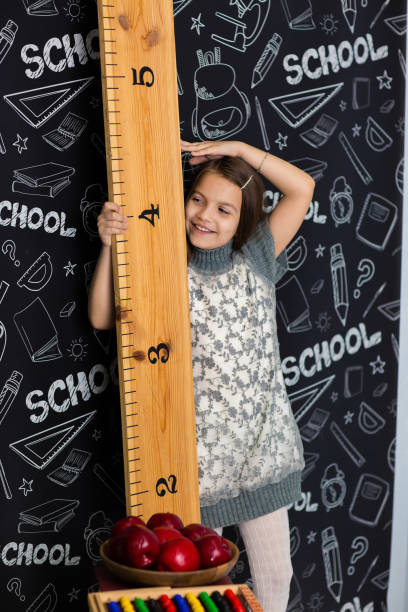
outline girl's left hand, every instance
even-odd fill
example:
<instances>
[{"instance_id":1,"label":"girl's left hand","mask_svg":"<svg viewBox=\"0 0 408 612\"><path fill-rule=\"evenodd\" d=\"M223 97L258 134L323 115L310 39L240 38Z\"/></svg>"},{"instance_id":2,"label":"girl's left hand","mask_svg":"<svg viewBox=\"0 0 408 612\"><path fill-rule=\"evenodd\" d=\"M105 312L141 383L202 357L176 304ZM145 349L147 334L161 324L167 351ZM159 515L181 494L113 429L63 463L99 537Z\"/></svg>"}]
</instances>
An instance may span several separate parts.
<instances>
[{"instance_id":1,"label":"girl's left hand","mask_svg":"<svg viewBox=\"0 0 408 612\"><path fill-rule=\"evenodd\" d=\"M191 165L195 165L214 159L219 159L225 155L234 157L239 155L239 147L240 143L237 141L217 141L213 142L209 141L191 143L183 140L181 140L181 147L182 151L190 152L192 156L189 161Z\"/></svg>"}]
</instances>

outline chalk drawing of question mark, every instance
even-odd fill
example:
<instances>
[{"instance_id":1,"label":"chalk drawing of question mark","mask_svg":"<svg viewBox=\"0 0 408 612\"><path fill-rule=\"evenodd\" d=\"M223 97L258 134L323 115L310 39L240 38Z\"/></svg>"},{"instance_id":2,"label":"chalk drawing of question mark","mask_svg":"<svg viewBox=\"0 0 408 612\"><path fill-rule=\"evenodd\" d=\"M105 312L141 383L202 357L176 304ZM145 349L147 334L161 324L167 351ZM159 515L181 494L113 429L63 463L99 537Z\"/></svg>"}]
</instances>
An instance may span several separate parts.
<instances>
[{"instance_id":1,"label":"chalk drawing of question mark","mask_svg":"<svg viewBox=\"0 0 408 612\"><path fill-rule=\"evenodd\" d=\"M369 543L367 538L363 536L358 536L352 541L351 548L356 551L351 557L349 566L347 570L348 575L353 575L355 571L354 563L355 565L358 560L362 558L367 552L369 547Z\"/></svg>"},{"instance_id":2,"label":"chalk drawing of question mark","mask_svg":"<svg viewBox=\"0 0 408 612\"><path fill-rule=\"evenodd\" d=\"M18 577L14 577L9 580L7 584L7 588L9 592L15 592L18 597L19 597L20 601L24 601L25 600L25 596L21 594L21 581Z\"/></svg>"},{"instance_id":3,"label":"chalk drawing of question mark","mask_svg":"<svg viewBox=\"0 0 408 612\"><path fill-rule=\"evenodd\" d=\"M369 281L373 277L375 270L375 266L372 260L368 259L361 259L358 265L358 270L363 273L358 277L357 283L357 287L361 287L361 286ZM353 294L355 299L359 298L361 294L360 289L355 289Z\"/></svg>"},{"instance_id":4,"label":"chalk drawing of question mark","mask_svg":"<svg viewBox=\"0 0 408 612\"><path fill-rule=\"evenodd\" d=\"M16 246L14 242L11 240L5 240L2 245L2 249L1 249L4 255L10 254L9 255L11 260L14 261L14 265L17 267L21 266L20 265L20 261L15 259Z\"/></svg>"}]
</instances>

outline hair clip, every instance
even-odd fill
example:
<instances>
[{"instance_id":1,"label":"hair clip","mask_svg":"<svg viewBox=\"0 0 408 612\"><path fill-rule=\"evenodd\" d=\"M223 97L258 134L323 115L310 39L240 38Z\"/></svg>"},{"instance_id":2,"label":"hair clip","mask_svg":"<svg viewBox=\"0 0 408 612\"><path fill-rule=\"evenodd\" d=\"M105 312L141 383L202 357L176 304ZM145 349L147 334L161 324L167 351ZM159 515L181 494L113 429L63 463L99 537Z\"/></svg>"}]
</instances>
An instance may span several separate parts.
<instances>
[{"instance_id":1,"label":"hair clip","mask_svg":"<svg viewBox=\"0 0 408 612\"><path fill-rule=\"evenodd\" d=\"M253 177L253 175L251 174L247 181L241 186L241 190L243 190L249 183Z\"/></svg>"}]
</instances>

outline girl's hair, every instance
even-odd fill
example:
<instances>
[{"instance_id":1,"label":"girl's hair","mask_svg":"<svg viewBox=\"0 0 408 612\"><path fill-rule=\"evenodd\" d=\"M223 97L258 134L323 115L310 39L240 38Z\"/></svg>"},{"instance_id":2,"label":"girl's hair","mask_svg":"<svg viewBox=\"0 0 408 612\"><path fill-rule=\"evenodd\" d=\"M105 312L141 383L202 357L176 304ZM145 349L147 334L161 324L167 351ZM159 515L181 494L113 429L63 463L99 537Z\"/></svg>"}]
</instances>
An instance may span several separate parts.
<instances>
[{"instance_id":1,"label":"girl's hair","mask_svg":"<svg viewBox=\"0 0 408 612\"><path fill-rule=\"evenodd\" d=\"M220 175L241 188L248 180L252 176L246 186L241 190L242 196L242 202L239 223L233 239L232 248L235 251L239 250L248 240L256 228L259 222L263 220L267 214L263 208L263 204L264 184L259 174L248 164L242 159L238 157L225 156L217 160L211 160L202 165L194 178L186 199L186 203L195 190L197 185L204 175L210 173L214 173ZM192 248L187 238L187 244L188 262L192 255Z\"/></svg>"}]
</instances>

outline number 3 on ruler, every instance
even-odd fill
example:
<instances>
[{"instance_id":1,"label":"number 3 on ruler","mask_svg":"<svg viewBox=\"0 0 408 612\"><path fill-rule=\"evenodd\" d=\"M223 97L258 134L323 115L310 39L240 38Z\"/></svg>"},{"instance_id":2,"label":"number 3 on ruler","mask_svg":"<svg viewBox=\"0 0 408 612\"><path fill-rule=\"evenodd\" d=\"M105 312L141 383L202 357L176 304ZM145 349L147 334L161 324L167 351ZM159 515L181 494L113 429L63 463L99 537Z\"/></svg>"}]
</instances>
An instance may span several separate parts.
<instances>
[{"instance_id":1,"label":"number 3 on ruler","mask_svg":"<svg viewBox=\"0 0 408 612\"><path fill-rule=\"evenodd\" d=\"M162 350L166 351L166 354L160 358L160 359L162 363L166 363L168 361L169 355L169 349L167 345L163 343L160 343L157 347L151 346L148 351L148 357L149 361L153 364L157 363L158 359L160 356L160 351ZM151 358L151 353L156 354L157 358L155 357Z\"/></svg>"},{"instance_id":2,"label":"number 3 on ruler","mask_svg":"<svg viewBox=\"0 0 408 612\"><path fill-rule=\"evenodd\" d=\"M140 69L139 74L137 69L133 68L132 69L133 81L132 85L140 85L150 87L154 84L154 74L151 68L145 66ZM145 75L147 72L151 77L151 81L145 82Z\"/></svg>"}]
</instances>

